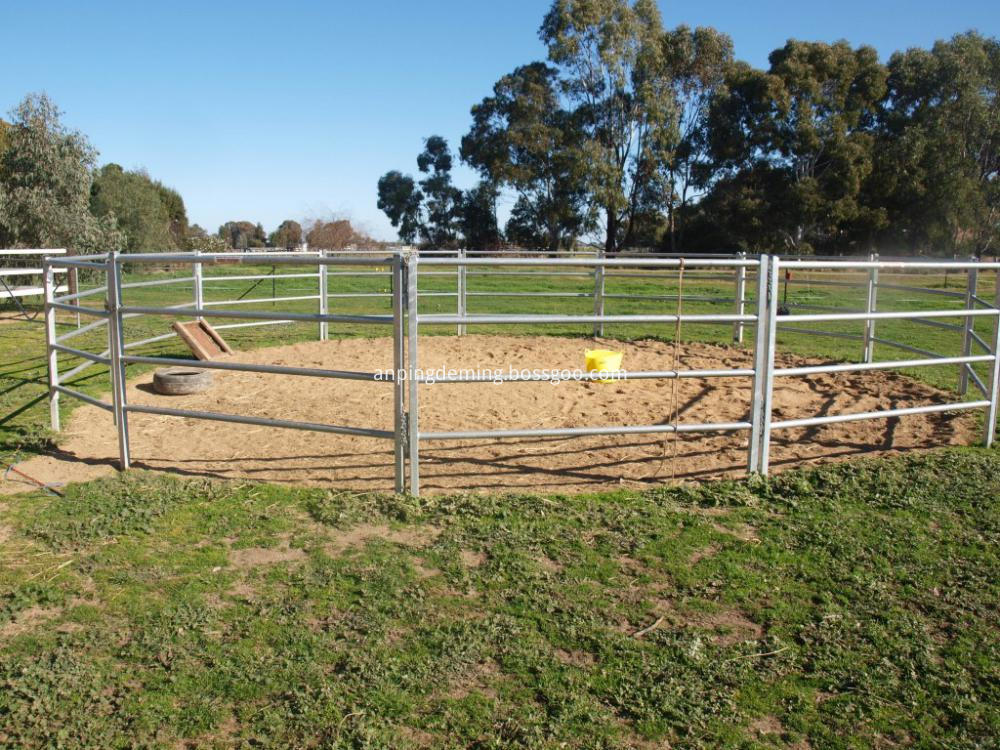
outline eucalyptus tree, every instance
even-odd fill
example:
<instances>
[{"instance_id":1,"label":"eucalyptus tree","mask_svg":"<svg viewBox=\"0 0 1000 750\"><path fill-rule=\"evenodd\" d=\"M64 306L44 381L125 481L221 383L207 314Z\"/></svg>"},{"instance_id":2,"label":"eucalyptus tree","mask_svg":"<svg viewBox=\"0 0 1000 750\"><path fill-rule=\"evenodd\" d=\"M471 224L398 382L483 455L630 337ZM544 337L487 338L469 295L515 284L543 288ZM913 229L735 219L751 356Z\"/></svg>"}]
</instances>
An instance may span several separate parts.
<instances>
[{"instance_id":1,"label":"eucalyptus tree","mask_svg":"<svg viewBox=\"0 0 1000 750\"><path fill-rule=\"evenodd\" d=\"M64 247L77 252L119 250L123 242L113 214L97 219L90 211L90 195L97 152L82 133L68 129L61 123L61 112L45 94L29 94L11 113L11 122L6 134L6 146L0 154L0 224L5 235L4 244L40 247Z\"/></svg>"},{"instance_id":2,"label":"eucalyptus tree","mask_svg":"<svg viewBox=\"0 0 1000 750\"><path fill-rule=\"evenodd\" d=\"M433 134L424 141L424 149L417 157L418 170L426 176L418 183L411 177L394 169L382 176L378 183L378 207L385 213L403 241L414 242L419 237L424 243L434 246L446 246L454 243L460 235L464 200L463 192L452 184L451 175L453 156L445 138Z\"/></svg>"},{"instance_id":3,"label":"eucalyptus tree","mask_svg":"<svg viewBox=\"0 0 1000 750\"><path fill-rule=\"evenodd\" d=\"M836 247L861 233L873 231L885 223L884 212L864 202L865 185L872 172L875 124L879 105L886 91L886 68L879 63L875 50L865 46L853 49L845 42L829 43L790 41L769 56L770 67L766 74L739 63L730 70L724 90L713 103L710 132L713 155L729 173L720 190L729 191L758 216L743 215L745 220L770 225L756 240L769 242L773 231L788 252L810 252L820 245Z\"/></svg>"},{"instance_id":4,"label":"eucalyptus tree","mask_svg":"<svg viewBox=\"0 0 1000 750\"><path fill-rule=\"evenodd\" d=\"M662 160L663 131L669 127L673 108L672 81L664 63L663 27L655 0L555 0L543 21L539 34L548 51L548 59L558 70L561 89L585 134L580 151L589 199L603 214L606 252L614 252L632 241L649 188L658 178L658 166Z\"/></svg>"},{"instance_id":5,"label":"eucalyptus tree","mask_svg":"<svg viewBox=\"0 0 1000 750\"><path fill-rule=\"evenodd\" d=\"M463 192L453 185L451 175L453 164L453 156L446 140L442 136L432 135L426 139L424 149L417 157L418 170L427 176L419 182L423 196L426 215L425 230L426 239L431 245L439 247L451 244L460 236L463 199Z\"/></svg>"},{"instance_id":6,"label":"eucalyptus tree","mask_svg":"<svg viewBox=\"0 0 1000 750\"><path fill-rule=\"evenodd\" d=\"M674 105L670 127L660 130L665 141L659 150L663 157L660 167L663 178L663 190L667 211L667 237L670 250L676 251L683 246L683 220L692 202L705 193L721 170L709 151L709 105L721 89L734 62L732 39L714 28L681 26L666 32L662 38L664 64L670 76Z\"/></svg>"},{"instance_id":7,"label":"eucalyptus tree","mask_svg":"<svg viewBox=\"0 0 1000 750\"><path fill-rule=\"evenodd\" d=\"M878 165L878 188L871 197L886 207L890 221L883 240L908 248L946 251L994 252L1000 242L1000 41L971 32L935 43L931 50L912 49L894 54L889 61L888 96L883 110Z\"/></svg>"},{"instance_id":8,"label":"eucalyptus tree","mask_svg":"<svg viewBox=\"0 0 1000 750\"><path fill-rule=\"evenodd\" d=\"M129 252L164 251L178 247L171 232L171 218L167 207L162 201L160 187L143 171L127 171L117 164L111 163L101 168L96 174L91 188L90 209L96 217L114 216L125 238L125 249Z\"/></svg>"},{"instance_id":9,"label":"eucalyptus tree","mask_svg":"<svg viewBox=\"0 0 1000 750\"><path fill-rule=\"evenodd\" d=\"M473 125L461 141L460 156L490 183L511 188L518 196L508 227L509 239L529 247L553 252L572 243L574 239L591 225L587 197L582 145L584 135L573 114L563 109L558 88L558 71L544 63L536 62L518 68L495 82L492 95L472 107Z\"/></svg>"}]
</instances>

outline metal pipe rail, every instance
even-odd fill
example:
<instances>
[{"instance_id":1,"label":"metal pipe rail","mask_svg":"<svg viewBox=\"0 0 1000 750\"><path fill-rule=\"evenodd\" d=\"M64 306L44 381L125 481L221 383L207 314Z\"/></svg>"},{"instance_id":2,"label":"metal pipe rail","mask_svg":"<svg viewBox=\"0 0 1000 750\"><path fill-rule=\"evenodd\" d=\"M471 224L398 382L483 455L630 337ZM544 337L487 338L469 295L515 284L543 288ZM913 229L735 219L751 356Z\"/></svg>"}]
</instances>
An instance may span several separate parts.
<instances>
[{"instance_id":1,"label":"metal pipe rail","mask_svg":"<svg viewBox=\"0 0 1000 750\"><path fill-rule=\"evenodd\" d=\"M592 382L604 380L610 375L595 372L581 373L569 372L564 376L553 374L546 375L532 373L526 376L520 374L508 375L450 375L445 374L440 377L423 375L416 378L418 383L427 384L492 383L525 382ZM717 370L706 369L702 370L624 371L611 376L615 380L662 379L695 379L738 377L752 377L755 371L751 369L733 369Z\"/></svg>"},{"instance_id":2,"label":"metal pipe rail","mask_svg":"<svg viewBox=\"0 0 1000 750\"><path fill-rule=\"evenodd\" d=\"M309 254L172 253L55 258L44 261L52 429L58 429L58 397L63 394L113 412L118 429L121 467L127 468L130 459L128 415L142 413L369 437L394 441L395 490L420 493L420 443L425 441L749 431L748 471L766 474L772 430L982 408L987 412L985 443L993 442L1000 386L1000 277L993 305L978 296L973 280L978 271L1000 269L1000 262L893 260L871 256L866 260L732 256L668 257L658 254L605 257L602 253L558 258L482 255L462 250L431 254L397 253L390 255L317 252ZM741 341L745 327L754 330L754 366L728 369L626 371L615 375L620 380L747 377L752 379L748 419L736 422L574 427L421 431L418 387L435 383L500 383L587 382L603 379L601 374L519 368L500 374L468 371L424 373L419 369L419 325L456 325L460 336L468 325L592 324L597 336L606 324L671 324L733 324L735 340ZM172 332L127 342L123 332L126 321L138 316L175 316L181 312L200 318L237 319L217 325L219 329L307 322L318 324L320 341L327 339L329 323L392 325L394 371L378 373L211 360L195 364L206 369L392 383L393 393L393 430L335 425L128 404L124 386L126 365L191 365L190 360L127 352L177 335ZM952 366L984 396L981 400L779 420L773 414L774 378L901 369ZM679 300L676 294L631 295L607 292L607 278L674 279L683 266L688 278L734 283L733 299L705 293L684 295L684 301L734 304L732 314L607 314L604 302L626 298L662 302ZM857 311L792 301L788 308L818 313L779 313L782 270L848 271L868 278L860 281L790 278L787 282L868 290L866 309ZM787 331L862 341L863 361L791 367L775 366L776 337ZM466 305L468 298L593 298L594 314L469 314ZM960 356L947 356L874 335L874 323L883 320L909 321L964 335L964 350ZM317 279L317 293L234 300L204 300L205 283L266 280ZM109 365L112 376L112 404L107 404L60 383L58 354L83 358L83 363L61 376L66 379L94 364ZM469 277L586 278L593 281L593 291L469 290ZM967 272L969 280L965 293L880 282L878 272L922 270ZM879 288L964 299L962 309L877 310ZM157 307L122 304L121 290L146 286L192 285L195 299L176 306ZM57 269L75 266L99 269L109 274L106 286L60 298L54 280ZM189 263L194 276L121 283L123 263ZM203 275L205 263L227 263L312 266L307 273ZM330 300L353 298L391 298L392 314L342 314L329 311ZM330 277L391 278L389 292L341 292L329 288ZM68 339L107 324L109 348L98 354L64 345ZM64 310L93 315L100 320L57 336L54 313ZM219 309L225 306L318 301L317 312ZM418 313L419 297L455 298L455 313ZM852 323L865 323L865 334L797 327L804 323ZM919 358L876 361L873 354L876 343L916 354ZM455 278L455 288L419 290L419 276ZM105 310L66 305L69 300L104 293L107 297ZM977 335L971 323L980 316L993 321L992 341ZM991 373L984 380L973 367L987 366ZM964 325L942 322L939 318L960 318ZM986 353L971 354L972 345Z\"/></svg>"},{"instance_id":3,"label":"metal pipe rail","mask_svg":"<svg viewBox=\"0 0 1000 750\"><path fill-rule=\"evenodd\" d=\"M372 382L392 382L393 378L391 374L382 377L377 373L371 372L349 371L260 364L229 362L214 360L199 360L196 366L199 368L246 372L258 372L270 374L283 374L310 377L353 380ZM192 365L191 360L177 358L131 355L125 355L122 360L129 364L144 364L188 367Z\"/></svg>"}]
</instances>

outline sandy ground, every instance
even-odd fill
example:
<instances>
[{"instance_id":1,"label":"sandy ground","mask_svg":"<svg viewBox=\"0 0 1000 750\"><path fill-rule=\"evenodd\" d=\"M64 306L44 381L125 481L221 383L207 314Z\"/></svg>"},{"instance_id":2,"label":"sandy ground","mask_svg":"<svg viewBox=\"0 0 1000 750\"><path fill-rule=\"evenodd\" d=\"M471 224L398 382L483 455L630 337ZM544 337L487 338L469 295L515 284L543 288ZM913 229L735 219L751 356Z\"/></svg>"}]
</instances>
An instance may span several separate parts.
<instances>
[{"instance_id":1,"label":"sandy ground","mask_svg":"<svg viewBox=\"0 0 1000 750\"><path fill-rule=\"evenodd\" d=\"M423 491L482 490L573 492L742 475L746 468L748 432L723 434L668 435L622 435L578 438L425 442L420 445ZM134 466L186 476L228 478L370 490L392 490L392 445L389 441L180 418L134 414L129 418ZM636 380L611 383L434 384L420 387L421 430L672 424L672 380ZM391 384L217 371L210 391L192 396L160 396L151 391L151 372L129 382L127 399L133 403L392 430L392 389ZM917 416L778 431L772 437L771 464L774 469L859 455L975 442L975 419L962 413ZM779 378L775 384L774 419L864 411L943 402L947 394L907 377L881 372ZM580 339L548 337L440 336L420 340L421 367L582 368L583 350L596 344ZM80 481L110 472L117 456L116 433L108 413L83 405L72 414L58 455L33 458L19 468L46 482ZM372 371L392 366L390 339L352 339L309 343L237 353L236 361ZM747 420L750 378L679 380L677 395L681 422L727 422ZM702 344L683 344L680 356L680 369L751 368L750 351ZM625 351L624 367L633 370L672 370L672 345L650 341L627 343L605 341L600 345ZM809 364L805 358L779 354L779 365ZM24 490L24 484L7 483L7 492Z\"/></svg>"}]
</instances>

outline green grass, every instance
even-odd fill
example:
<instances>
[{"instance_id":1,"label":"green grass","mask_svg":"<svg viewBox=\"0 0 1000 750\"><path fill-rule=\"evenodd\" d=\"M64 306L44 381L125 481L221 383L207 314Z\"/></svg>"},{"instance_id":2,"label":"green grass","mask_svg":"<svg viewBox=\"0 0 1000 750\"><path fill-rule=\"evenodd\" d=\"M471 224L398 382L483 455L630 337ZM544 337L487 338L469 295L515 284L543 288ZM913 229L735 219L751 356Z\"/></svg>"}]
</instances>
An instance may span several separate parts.
<instances>
[{"instance_id":1,"label":"green grass","mask_svg":"<svg viewBox=\"0 0 1000 750\"><path fill-rule=\"evenodd\" d=\"M742 748L988 747L1000 736L1000 644L995 606L1000 599L1000 456L980 449L956 449L928 455L844 464L762 481L586 496L456 496L424 500L182 480L137 473L70 487L65 499L35 493L8 500L0 578L0 747L321 747Z\"/></svg>"},{"instance_id":2,"label":"green grass","mask_svg":"<svg viewBox=\"0 0 1000 750\"><path fill-rule=\"evenodd\" d=\"M460 495L420 499L172 478L137 472L68 487L63 498L39 492L0 498L0 748L293 747L368 748L795 748L993 748L1000 733L1000 641L996 614L1000 593L1000 453L972 448L787 472L775 478L595 495ZM14 460L49 446L41 325L0 324L0 460ZM590 299L472 299L471 312L589 312ZM240 349L316 339L313 325L233 329L227 336ZM958 351L956 334L909 323L884 323L878 334L947 354ZM831 360L858 360L859 343L785 333L781 349ZM478 278L470 289L586 290L587 280ZM791 291L791 300L852 308L862 300L827 286ZM128 292L131 304L169 304L188 299L191 288L149 287ZM607 312L671 312L675 302L610 301ZM671 338L672 327L608 326L608 336ZM885 293L882 306L935 308L950 300ZM92 395L107 390L107 372L93 367L70 384ZM130 340L165 332L169 320L142 318L128 321ZM729 325L683 330L683 338L729 343ZM248 291L248 281L211 282L207 299L224 299ZM954 387L956 368L926 368L913 373L940 387ZM387 302L356 298L334 304L337 311L386 311ZM727 283L688 278L685 292L727 295ZM383 280L338 278L334 290L375 291ZM632 280L630 290L670 294L676 285ZM279 280L278 295L311 292L305 280ZM182 356L183 347L170 339L144 351ZM331 326L333 336L371 335L362 326ZM426 297L428 310L451 310L453 299ZM586 336L584 327L520 330ZM426 289L447 290L454 280L426 276ZM101 335L86 335L71 345L100 349ZM690 302L687 312L728 310L728 306ZM224 267L211 273L243 274L249 269ZM907 357L880 346L879 357Z\"/></svg>"}]
</instances>

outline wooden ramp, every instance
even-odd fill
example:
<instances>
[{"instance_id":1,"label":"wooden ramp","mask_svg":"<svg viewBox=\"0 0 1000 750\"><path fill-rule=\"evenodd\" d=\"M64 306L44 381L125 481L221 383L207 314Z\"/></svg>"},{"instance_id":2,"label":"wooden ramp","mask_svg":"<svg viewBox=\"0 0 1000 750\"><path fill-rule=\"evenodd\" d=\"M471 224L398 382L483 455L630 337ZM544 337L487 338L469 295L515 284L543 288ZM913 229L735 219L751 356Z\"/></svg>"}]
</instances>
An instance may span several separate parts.
<instances>
[{"instance_id":1,"label":"wooden ramp","mask_svg":"<svg viewBox=\"0 0 1000 750\"><path fill-rule=\"evenodd\" d=\"M204 320L198 320L187 322L174 322L172 328L188 346L194 355L200 360L211 360L227 354L232 354L233 350L217 331Z\"/></svg>"}]
</instances>

